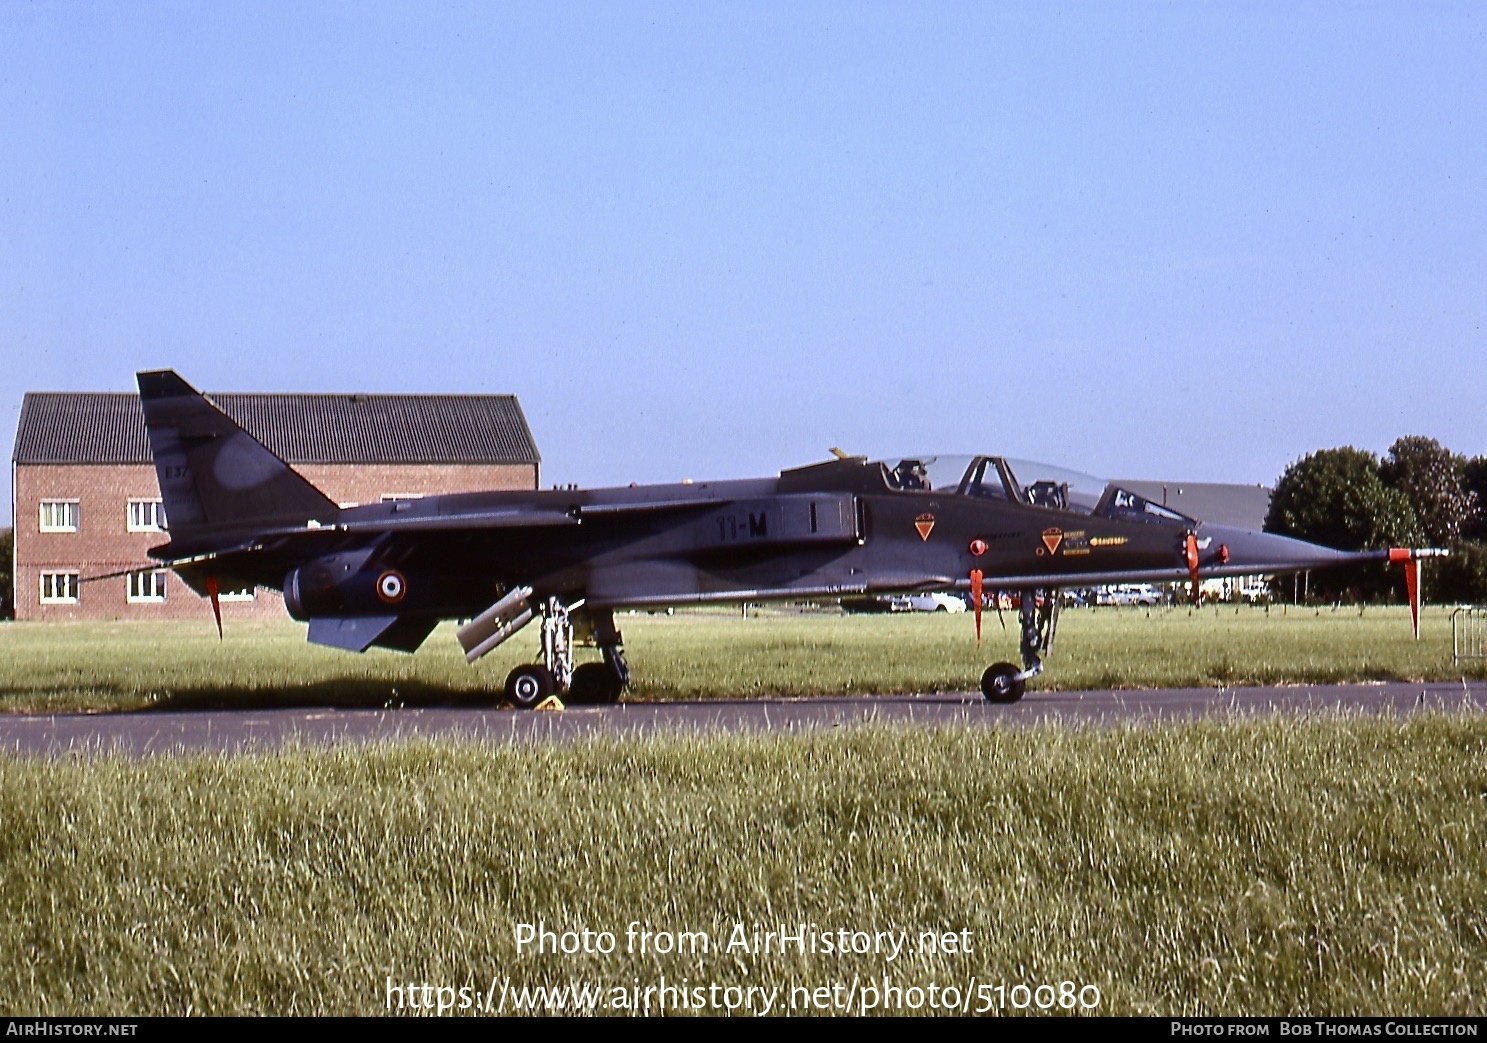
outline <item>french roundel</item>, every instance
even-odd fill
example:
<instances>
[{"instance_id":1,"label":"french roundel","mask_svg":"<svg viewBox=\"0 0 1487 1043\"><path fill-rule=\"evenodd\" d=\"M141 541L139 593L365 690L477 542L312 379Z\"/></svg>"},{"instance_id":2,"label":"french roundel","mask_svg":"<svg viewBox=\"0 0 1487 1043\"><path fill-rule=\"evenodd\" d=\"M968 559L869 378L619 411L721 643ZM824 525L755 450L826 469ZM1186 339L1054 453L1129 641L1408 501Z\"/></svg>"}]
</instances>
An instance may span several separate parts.
<instances>
[{"instance_id":1,"label":"french roundel","mask_svg":"<svg viewBox=\"0 0 1487 1043\"><path fill-rule=\"evenodd\" d=\"M406 591L404 577L397 570L388 570L379 576L376 586L377 595L386 603L395 604L402 600Z\"/></svg>"}]
</instances>

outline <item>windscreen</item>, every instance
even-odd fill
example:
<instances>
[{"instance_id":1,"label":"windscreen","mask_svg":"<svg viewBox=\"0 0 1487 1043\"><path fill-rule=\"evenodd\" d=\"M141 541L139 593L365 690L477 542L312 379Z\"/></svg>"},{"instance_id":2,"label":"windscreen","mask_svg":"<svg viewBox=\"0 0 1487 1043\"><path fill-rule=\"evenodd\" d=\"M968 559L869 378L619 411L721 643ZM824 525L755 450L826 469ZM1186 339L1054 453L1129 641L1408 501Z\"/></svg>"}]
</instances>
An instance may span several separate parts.
<instances>
[{"instance_id":1,"label":"windscreen","mask_svg":"<svg viewBox=\"0 0 1487 1043\"><path fill-rule=\"evenodd\" d=\"M1129 490L1112 485L1107 492L1098 511L1101 516L1131 520L1178 522L1195 526L1195 520L1172 509L1155 503Z\"/></svg>"},{"instance_id":2,"label":"windscreen","mask_svg":"<svg viewBox=\"0 0 1487 1043\"><path fill-rule=\"evenodd\" d=\"M961 454L926 454L899 458L896 462L883 462L885 478L889 488L901 491L954 492L958 490L974 457Z\"/></svg>"},{"instance_id":3,"label":"windscreen","mask_svg":"<svg viewBox=\"0 0 1487 1043\"><path fill-rule=\"evenodd\" d=\"M1024 501L1034 505L1067 510L1083 514L1091 514L1099 504L1108 484L1105 480L1081 473L1050 465L1030 461L1009 459L1005 462L1022 489Z\"/></svg>"}]
</instances>

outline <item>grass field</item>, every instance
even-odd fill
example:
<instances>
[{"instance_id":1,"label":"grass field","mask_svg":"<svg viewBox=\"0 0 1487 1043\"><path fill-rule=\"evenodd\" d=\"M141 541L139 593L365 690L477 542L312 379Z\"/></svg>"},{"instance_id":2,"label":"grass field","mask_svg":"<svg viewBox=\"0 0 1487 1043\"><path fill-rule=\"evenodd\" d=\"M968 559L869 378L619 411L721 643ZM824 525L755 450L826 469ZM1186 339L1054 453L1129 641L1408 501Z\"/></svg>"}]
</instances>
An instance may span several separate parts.
<instances>
[{"instance_id":1,"label":"grass field","mask_svg":"<svg viewBox=\"0 0 1487 1043\"><path fill-rule=\"evenodd\" d=\"M386 705L487 701L499 695L507 671L535 654L536 630L521 634L473 667L464 663L450 625L442 626L414 656L377 650L360 656L306 644L303 626L289 621L230 623L221 643L208 619L163 623L0 624L0 710L129 709L150 706L301 704ZM1032 685L1064 689L1484 677L1483 661L1461 668L1452 665L1450 623L1446 609L1426 610L1420 642L1413 641L1404 609L1183 608L1087 609L1065 611L1046 673ZM987 664L1016 658L1016 620L1009 615L1005 632L993 614L986 617L984 647L977 649L969 615L848 616L767 609L746 619L725 611L619 617L635 681L627 698L646 699L974 690Z\"/></svg>"},{"instance_id":2,"label":"grass field","mask_svg":"<svg viewBox=\"0 0 1487 1043\"><path fill-rule=\"evenodd\" d=\"M1487 721L1462 714L1394 719L1285 718L1123 728L920 729L875 727L796 735L606 739L546 746L434 743L137 760L111 756L53 760L0 756L0 1010L7 1014L382 1013L410 982L486 996L493 981L516 987L594 985L603 1009L661 982L776 989L775 1012L819 988L874 983L927 1012L931 985L1002 1013L1037 1004L1017 984L1098 999L1099 1013L1212 1014L1484 1014L1487 999ZM898 955L725 950L736 923L747 933L805 923L823 931L906 932L910 946ZM517 951L517 924L613 933L614 953ZM683 932L709 935L708 951L654 952ZM921 952L922 932L956 935L956 952ZM651 951L631 951L628 924L654 932Z\"/></svg>"}]
</instances>

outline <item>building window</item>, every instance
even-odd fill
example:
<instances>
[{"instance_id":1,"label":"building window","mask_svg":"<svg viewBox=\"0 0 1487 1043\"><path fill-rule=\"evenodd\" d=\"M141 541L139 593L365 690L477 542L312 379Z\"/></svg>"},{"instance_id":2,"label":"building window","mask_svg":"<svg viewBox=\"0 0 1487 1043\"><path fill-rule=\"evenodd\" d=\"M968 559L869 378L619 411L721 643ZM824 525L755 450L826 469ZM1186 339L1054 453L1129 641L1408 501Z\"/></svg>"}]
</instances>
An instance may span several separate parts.
<instances>
[{"instance_id":1,"label":"building window","mask_svg":"<svg viewBox=\"0 0 1487 1043\"><path fill-rule=\"evenodd\" d=\"M128 585L127 600L132 603L155 603L164 602L166 598L166 570L158 570L147 573L132 573L127 577Z\"/></svg>"},{"instance_id":2,"label":"building window","mask_svg":"<svg viewBox=\"0 0 1487 1043\"><path fill-rule=\"evenodd\" d=\"M76 604L79 600L79 572L42 572L40 579L40 600L42 604Z\"/></svg>"},{"instance_id":3,"label":"building window","mask_svg":"<svg viewBox=\"0 0 1487 1043\"><path fill-rule=\"evenodd\" d=\"M79 502L75 500L45 500L40 502L40 532L77 532L79 527Z\"/></svg>"},{"instance_id":4,"label":"building window","mask_svg":"<svg viewBox=\"0 0 1487 1043\"><path fill-rule=\"evenodd\" d=\"M127 530L131 532L155 532L162 531L167 527L162 500L131 499L128 503Z\"/></svg>"},{"instance_id":5,"label":"building window","mask_svg":"<svg viewBox=\"0 0 1487 1043\"><path fill-rule=\"evenodd\" d=\"M415 500L423 498L425 494L421 493L382 493L379 500L384 503L390 502L407 501Z\"/></svg>"},{"instance_id":6,"label":"building window","mask_svg":"<svg viewBox=\"0 0 1487 1043\"><path fill-rule=\"evenodd\" d=\"M252 583L236 587L223 587L219 593L219 601L224 602L250 602L256 600L256 587Z\"/></svg>"}]
</instances>

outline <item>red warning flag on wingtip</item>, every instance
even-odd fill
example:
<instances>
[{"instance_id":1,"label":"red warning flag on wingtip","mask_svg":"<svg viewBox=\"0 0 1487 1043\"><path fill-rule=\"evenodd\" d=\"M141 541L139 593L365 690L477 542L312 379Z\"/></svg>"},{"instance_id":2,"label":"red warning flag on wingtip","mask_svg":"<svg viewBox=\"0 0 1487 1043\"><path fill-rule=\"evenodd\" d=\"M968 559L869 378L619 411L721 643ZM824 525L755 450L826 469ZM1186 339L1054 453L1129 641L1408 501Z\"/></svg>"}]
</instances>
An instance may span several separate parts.
<instances>
[{"instance_id":1,"label":"red warning flag on wingtip","mask_svg":"<svg viewBox=\"0 0 1487 1043\"><path fill-rule=\"evenodd\" d=\"M1403 562L1406 584L1412 619L1413 635L1417 641L1420 635L1420 610L1421 602L1420 561L1411 558Z\"/></svg>"},{"instance_id":2,"label":"red warning flag on wingtip","mask_svg":"<svg viewBox=\"0 0 1487 1043\"><path fill-rule=\"evenodd\" d=\"M1199 547L1196 533L1189 532L1185 539L1185 557L1189 569L1191 581L1191 598L1195 605L1200 603L1201 593L1199 571Z\"/></svg>"},{"instance_id":3,"label":"red warning flag on wingtip","mask_svg":"<svg viewBox=\"0 0 1487 1043\"><path fill-rule=\"evenodd\" d=\"M220 591L218 579L215 575L211 575L206 578L206 588L214 615L219 635L219 641L223 639L223 628L220 599Z\"/></svg>"},{"instance_id":4,"label":"red warning flag on wingtip","mask_svg":"<svg viewBox=\"0 0 1487 1043\"><path fill-rule=\"evenodd\" d=\"M1414 630L1414 640L1420 641L1420 589L1423 585L1420 581L1420 558L1442 558L1447 552L1431 548L1424 551L1413 551L1409 548L1389 548L1389 564L1402 565L1404 569L1404 590L1410 600L1410 625Z\"/></svg>"},{"instance_id":5,"label":"red warning flag on wingtip","mask_svg":"<svg viewBox=\"0 0 1487 1043\"><path fill-rule=\"evenodd\" d=\"M980 569L972 569L969 574L971 595L976 637L978 648L981 644L982 630L982 588L983 574Z\"/></svg>"}]
</instances>

